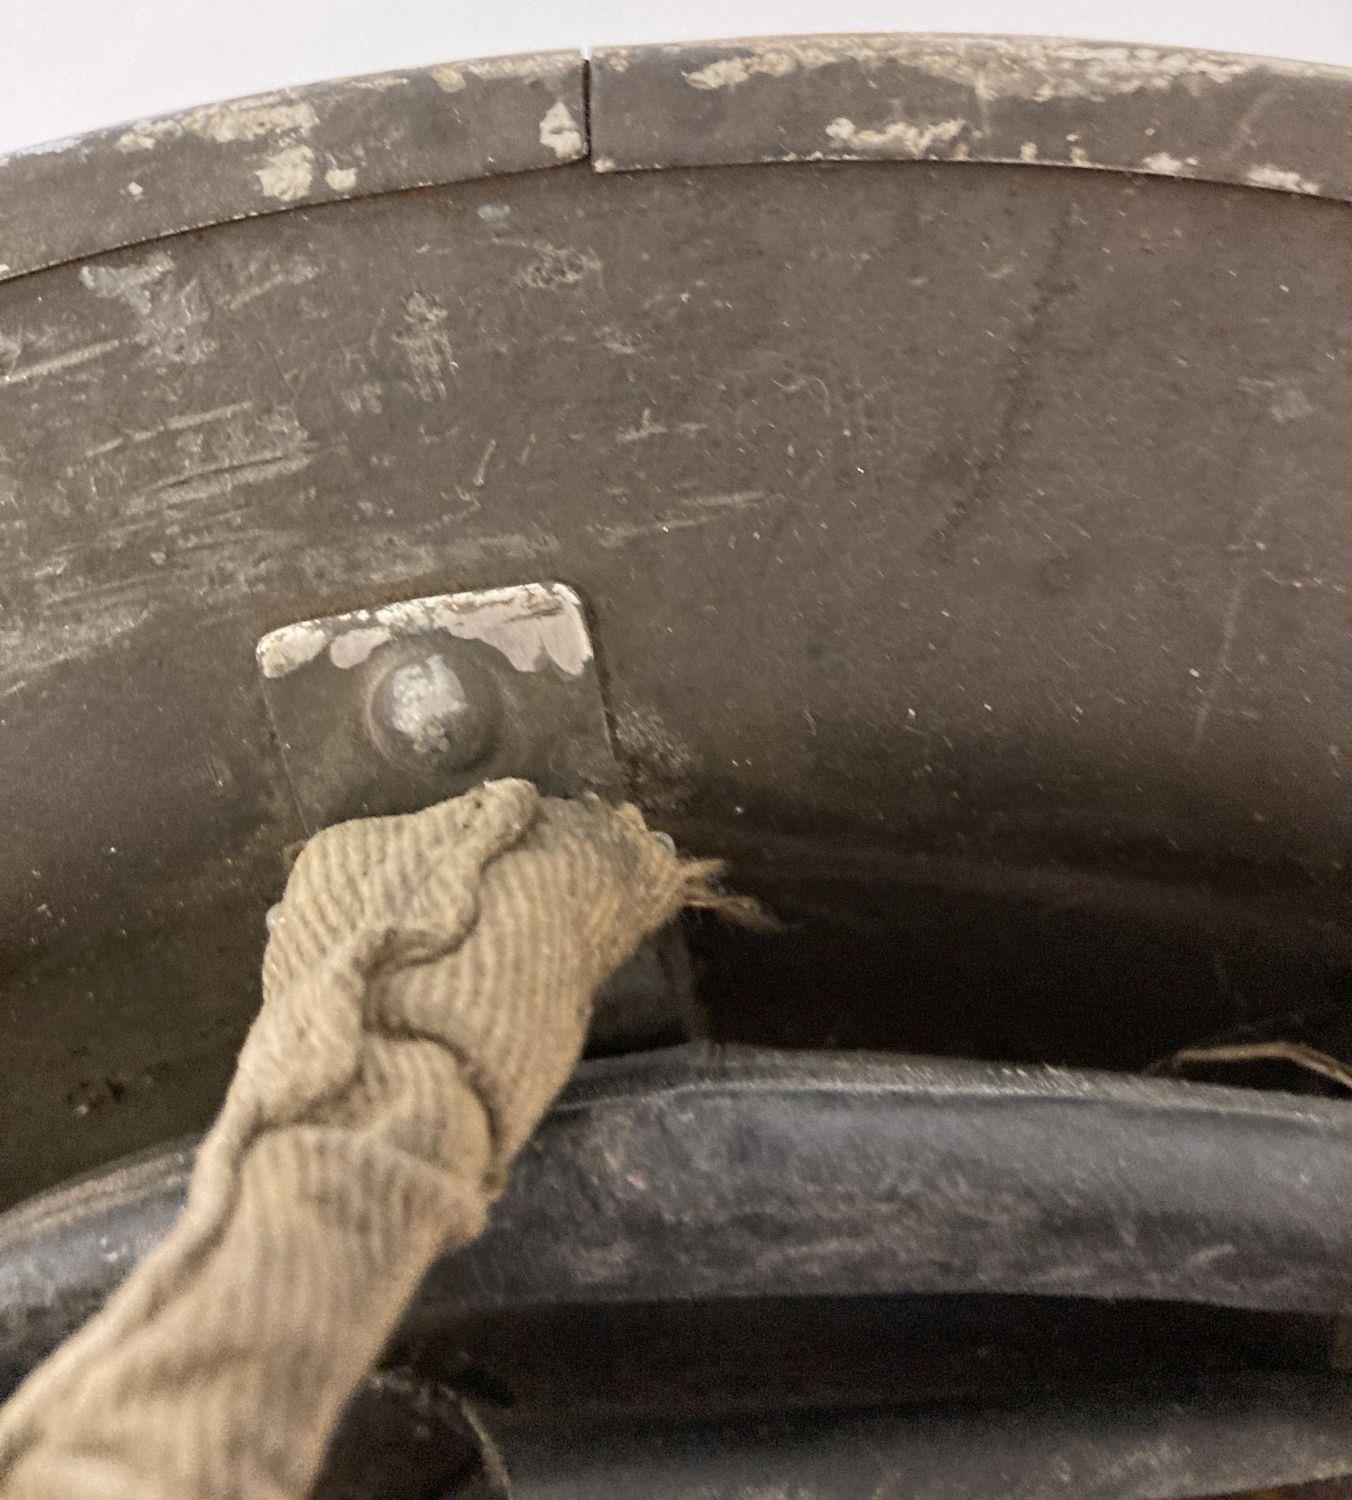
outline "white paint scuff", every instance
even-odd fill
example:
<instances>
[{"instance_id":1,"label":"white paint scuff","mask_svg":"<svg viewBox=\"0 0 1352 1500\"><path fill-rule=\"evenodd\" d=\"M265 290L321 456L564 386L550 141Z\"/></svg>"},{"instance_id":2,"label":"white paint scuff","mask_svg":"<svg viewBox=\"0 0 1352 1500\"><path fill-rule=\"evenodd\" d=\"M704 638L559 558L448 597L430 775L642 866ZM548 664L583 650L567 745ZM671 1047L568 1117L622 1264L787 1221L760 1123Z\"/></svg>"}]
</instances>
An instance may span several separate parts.
<instances>
[{"instance_id":1,"label":"white paint scuff","mask_svg":"<svg viewBox=\"0 0 1352 1500\"><path fill-rule=\"evenodd\" d=\"M282 627L263 637L256 648L256 658L260 669L265 677L271 679L285 676L317 657L328 643L328 633L320 624L308 621Z\"/></svg>"},{"instance_id":2,"label":"white paint scuff","mask_svg":"<svg viewBox=\"0 0 1352 1500\"><path fill-rule=\"evenodd\" d=\"M412 80L407 74L395 73L380 74L363 76L348 80L349 86L364 91L384 92L396 88L409 86Z\"/></svg>"},{"instance_id":3,"label":"white paint scuff","mask_svg":"<svg viewBox=\"0 0 1352 1500\"><path fill-rule=\"evenodd\" d=\"M809 37L737 44L736 54L718 58L684 75L690 87L705 91L740 87L757 76L781 77L848 62L870 70L887 63L898 63L930 76L969 86L987 103L1002 98L1077 98L1100 100L1145 90L1165 90L1178 84L1192 92L1204 86L1228 83L1255 70L1255 60L1215 53L1155 47L1022 38L970 38L918 33L894 36ZM1309 65L1266 62L1263 66L1279 72L1308 73ZM607 65L617 68L617 54L607 54Z\"/></svg>"},{"instance_id":4,"label":"white paint scuff","mask_svg":"<svg viewBox=\"0 0 1352 1500\"><path fill-rule=\"evenodd\" d=\"M377 625L348 630L337 636L329 644L328 652L331 663L341 669L349 669L366 661L375 650L392 639L392 633L389 627Z\"/></svg>"},{"instance_id":5,"label":"white paint scuff","mask_svg":"<svg viewBox=\"0 0 1352 1500\"><path fill-rule=\"evenodd\" d=\"M539 130L540 143L552 151L556 158L561 161L575 160L583 154L583 141L577 123L568 107L561 99L551 106L542 119Z\"/></svg>"},{"instance_id":6,"label":"white paint scuff","mask_svg":"<svg viewBox=\"0 0 1352 1500\"><path fill-rule=\"evenodd\" d=\"M749 55L722 58L684 75L691 88L704 91L738 87L754 76L783 77L797 70L800 60L791 52L781 49L763 51Z\"/></svg>"},{"instance_id":7,"label":"white paint scuff","mask_svg":"<svg viewBox=\"0 0 1352 1500\"><path fill-rule=\"evenodd\" d=\"M254 169L264 195L277 201L290 202L304 197L310 190L313 180L315 159L313 150L308 145L298 144L283 148L272 155L261 166Z\"/></svg>"},{"instance_id":8,"label":"white paint scuff","mask_svg":"<svg viewBox=\"0 0 1352 1500\"><path fill-rule=\"evenodd\" d=\"M298 135L307 136L319 121L313 106L309 101L278 101L274 99L255 102L243 101L194 112L184 120L185 129L206 139L222 144Z\"/></svg>"},{"instance_id":9,"label":"white paint scuff","mask_svg":"<svg viewBox=\"0 0 1352 1500\"><path fill-rule=\"evenodd\" d=\"M508 79L540 80L570 76L577 66L578 58L572 52L543 52L511 53L502 56L473 59L460 64L464 71L474 78L489 81Z\"/></svg>"},{"instance_id":10,"label":"white paint scuff","mask_svg":"<svg viewBox=\"0 0 1352 1500\"><path fill-rule=\"evenodd\" d=\"M116 143L119 150L130 153L151 151L162 143L193 137L219 145L252 144L259 148L258 164L251 167L265 196L280 202L293 202L307 195L313 183L316 157L307 142L320 119L312 101L285 94L275 94L216 105L161 119L141 121L121 133Z\"/></svg>"},{"instance_id":11,"label":"white paint scuff","mask_svg":"<svg viewBox=\"0 0 1352 1500\"><path fill-rule=\"evenodd\" d=\"M307 136L319 121L313 106L306 100L290 100L274 95L211 106L185 114L138 122L118 136L117 149L127 153L151 150L162 142L190 135L219 144Z\"/></svg>"},{"instance_id":12,"label":"white paint scuff","mask_svg":"<svg viewBox=\"0 0 1352 1500\"><path fill-rule=\"evenodd\" d=\"M544 52L516 54L499 57L436 65L429 70L432 78L441 90L448 93L459 93L465 89L470 78L483 81L519 78L537 80L566 77L573 72L577 61L573 54Z\"/></svg>"},{"instance_id":13,"label":"white paint scuff","mask_svg":"<svg viewBox=\"0 0 1352 1500\"><path fill-rule=\"evenodd\" d=\"M553 669L570 676L580 675L591 661L592 652L580 601L572 590L561 584L526 584L515 587L404 601L327 620L306 621L276 629L260 641L256 653L260 670L269 680L283 677L314 660L327 649L332 665L346 670L360 665L379 647L400 637L442 631L457 638L481 641L499 651L519 673Z\"/></svg>"},{"instance_id":14,"label":"white paint scuff","mask_svg":"<svg viewBox=\"0 0 1352 1500\"><path fill-rule=\"evenodd\" d=\"M893 121L880 128L861 128L848 118L841 116L826 124L825 133L830 139L847 148L875 151L897 148L909 155L920 157L937 145L950 145L968 126L965 119L954 118L922 125L907 121Z\"/></svg>"},{"instance_id":15,"label":"white paint scuff","mask_svg":"<svg viewBox=\"0 0 1352 1500\"><path fill-rule=\"evenodd\" d=\"M1321 190L1320 184L1304 177L1296 171L1282 168L1271 164L1259 164L1249 168L1246 174L1247 182L1256 186L1308 194L1318 194Z\"/></svg>"},{"instance_id":16,"label":"white paint scuff","mask_svg":"<svg viewBox=\"0 0 1352 1500\"><path fill-rule=\"evenodd\" d=\"M337 192L350 192L356 187L357 179L357 169L353 167L340 168L334 167L325 171L324 179L327 186Z\"/></svg>"}]
</instances>

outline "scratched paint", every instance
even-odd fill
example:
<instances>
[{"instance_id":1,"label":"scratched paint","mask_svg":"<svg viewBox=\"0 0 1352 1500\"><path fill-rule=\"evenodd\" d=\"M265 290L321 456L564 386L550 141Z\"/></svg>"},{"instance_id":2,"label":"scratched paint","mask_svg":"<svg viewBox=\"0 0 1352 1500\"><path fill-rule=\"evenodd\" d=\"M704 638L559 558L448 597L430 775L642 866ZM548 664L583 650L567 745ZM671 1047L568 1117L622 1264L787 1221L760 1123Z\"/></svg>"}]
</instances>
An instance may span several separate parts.
<instances>
[{"instance_id":1,"label":"scratched paint","mask_svg":"<svg viewBox=\"0 0 1352 1500\"><path fill-rule=\"evenodd\" d=\"M144 602L98 602L99 607L91 608L92 600L80 606L52 609L48 622L54 628L35 630L18 627L0 627L0 703L13 697L35 682L40 682L56 668L70 662L78 662L96 652L104 652L135 633L151 616L152 608Z\"/></svg>"},{"instance_id":2,"label":"scratched paint","mask_svg":"<svg viewBox=\"0 0 1352 1500\"><path fill-rule=\"evenodd\" d=\"M195 278L180 284L174 273L174 262L165 250L157 250L140 260L114 264L90 263L80 268L79 278L82 285L97 297L124 302L134 316L133 340L144 346L157 364L199 364L217 347L204 331L211 315L199 281Z\"/></svg>"},{"instance_id":3,"label":"scratched paint","mask_svg":"<svg viewBox=\"0 0 1352 1500\"><path fill-rule=\"evenodd\" d=\"M303 285L316 279L320 274L320 267L314 260L302 255L280 258L260 257L253 261L241 278L238 290L225 299L224 305L228 311L234 312L281 288Z\"/></svg>"},{"instance_id":4,"label":"scratched paint","mask_svg":"<svg viewBox=\"0 0 1352 1500\"><path fill-rule=\"evenodd\" d=\"M534 290L552 291L575 286L590 275L602 270L602 262L594 252L569 246L559 246L542 241L535 244L536 258L518 276L519 283Z\"/></svg>"},{"instance_id":5,"label":"scratched paint","mask_svg":"<svg viewBox=\"0 0 1352 1500\"><path fill-rule=\"evenodd\" d=\"M312 462L315 447L293 411L282 407L247 425L228 423L209 441L202 432L190 431L181 438L181 451L187 462L125 498L123 526L147 517L159 526L183 508L194 507L194 523L200 526L210 518L200 508L202 504L232 496L236 490L299 474Z\"/></svg>"},{"instance_id":6,"label":"scratched paint","mask_svg":"<svg viewBox=\"0 0 1352 1500\"><path fill-rule=\"evenodd\" d=\"M772 497L759 490L745 490L734 492L693 497L680 507L658 516L630 522L595 523L588 529L599 547L611 551L635 541L713 525L726 520L729 515L756 509L772 502Z\"/></svg>"},{"instance_id":7,"label":"scratched paint","mask_svg":"<svg viewBox=\"0 0 1352 1500\"><path fill-rule=\"evenodd\" d=\"M51 375L64 373L104 358L122 346L122 339L105 339L36 359L24 357L25 343L23 339L0 334L0 390L42 380Z\"/></svg>"},{"instance_id":8,"label":"scratched paint","mask_svg":"<svg viewBox=\"0 0 1352 1500\"><path fill-rule=\"evenodd\" d=\"M393 342L402 350L409 372L412 389L421 401L432 401L446 398L447 382L457 368L452 345L447 329L449 315L445 306L435 295L416 289L403 300L403 327L393 335Z\"/></svg>"}]
</instances>

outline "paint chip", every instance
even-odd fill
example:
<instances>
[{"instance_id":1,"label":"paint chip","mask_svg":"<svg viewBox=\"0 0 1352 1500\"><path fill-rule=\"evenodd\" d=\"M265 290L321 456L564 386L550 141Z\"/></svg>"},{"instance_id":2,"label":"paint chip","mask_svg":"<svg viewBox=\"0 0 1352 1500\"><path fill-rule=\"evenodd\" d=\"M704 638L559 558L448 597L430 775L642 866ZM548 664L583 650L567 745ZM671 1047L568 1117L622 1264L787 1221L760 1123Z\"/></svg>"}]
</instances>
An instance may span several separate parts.
<instances>
[{"instance_id":1,"label":"paint chip","mask_svg":"<svg viewBox=\"0 0 1352 1500\"><path fill-rule=\"evenodd\" d=\"M352 167L342 168L335 167L325 171L324 178L327 185L336 192L349 192L355 188L357 180L357 169Z\"/></svg>"},{"instance_id":2,"label":"paint chip","mask_svg":"<svg viewBox=\"0 0 1352 1500\"><path fill-rule=\"evenodd\" d=\"M551 150L559 161L575 160L583 154L583 142L577 123L565 103L561 100L554 103L542 119L539 131L539 142Z\"/></svg>"},{"instance_id":3,"label":"paint chip","mask_svg":"<svg viewBox=\"0 0 1352 1500\"><path fill-rule=\"evenodd\" d=\"M1283 169L1271 164L1259 164L1248 169L1245 179L1252 185L1307 194L1317 194L1321 191L1319 183L1303 177L1295 170Z\"/></svg>"},{"instance_id":4,"label":"paint chip","mask_svg":"<svg viewBox=\"0 0 1352 1500\"><path fill-rule=\"evenodd\" d=\"M257 661L264 676L273 679L284 676L316 657L328 644L328 634L318 623L307 621L280 628L263 637L256 649Z\"/></svg>"},{"instance_id":5,"label":"paint chip","mask_svg":"<svg viewBox=\"0 0 1352 1500\"><path fill-rule=\"evenodd\" d=\"M374 651L391 640L391 631L385 626L373 625L348 630L338 635L329 643L328 654L333 665L341 669L350 669L365 662Z\"/></svg>"},{"instance_id":6,"label":"paint chip","mask_svg":"<svg viewBox=\"0 0 1352 1500\"><path fill-rule=\"evenodd\" d=\"M796 71L799 60L788 50L774 49L750 56L721 58L699 69L684 75L689 86L698 90L707 91L740 86L756 75L782 77Z\"/></svg>"},{"instance_id":7,"label":"paint chip","mask_svg":"<svg viewBox=\"0 0 1352 1500\"><path fill-rule=\"evenodd\" d=\"M303 197L309 192L313 180L314 154L311 148L305 145L296 145L282 149L269 158L263 166L254 170L265 196L284 202L294 201Z\"/></svg>"},{"instance_id":8,"label":"paint chip","mask_svg":"<svg viewBox=\"0 0 1352 1500\"><path fill-rule=\"evenodd\" d=\"M907 121L893 121L880 128L860 128L850 119L842 116L834 119L825 126L825 135L844 147L871 150L886 150L894 147L911 157L921 157L936 146L950 145L967 127L968 122L960 117L923 124Z\"/></svg>"}]
</instances>

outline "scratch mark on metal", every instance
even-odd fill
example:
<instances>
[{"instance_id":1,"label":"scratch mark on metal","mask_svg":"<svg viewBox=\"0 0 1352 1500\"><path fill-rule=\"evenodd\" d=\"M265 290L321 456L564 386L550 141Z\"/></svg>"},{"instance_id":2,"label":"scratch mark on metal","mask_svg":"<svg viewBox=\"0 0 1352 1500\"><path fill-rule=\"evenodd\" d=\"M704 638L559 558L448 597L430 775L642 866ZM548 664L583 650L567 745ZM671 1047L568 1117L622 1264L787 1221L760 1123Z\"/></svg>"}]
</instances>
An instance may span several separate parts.
<instances>
[{"instance_id":1,"label":"scratch mark on metal","mask_svg":"<svg viewBox=\"0 0 1352 1500\"><path fill-rule=\"evenodd\" d=\"M128 445L140 445L169 433L188 431L240 415L252 409L253 403L246 400L225 405L202 412L185 414L169 418L157 428L133 431L94 446L85 452L86 460L99 457Z\"/></svg>"},{"instance_id":2,"label":"scratch mark on metal","mask_svg":"<svg viewBox=\"0 0 1352 1500\"><path fill-rule=\"evenodd\" d=\"M485 448L472 481L475 487L481 488L485 482L488 468L497 447L497 438L491 438Z\"/></svg>"},{"instance_id":3,"label":"scratch mark on metal","mask_svg":"<svg viewBox=\"0 0 1352 1500\"><path fill-rule=\"evenodd\" d=\"M238 485L255 485L272 478L294 474L306 468L312 460L313 450L280 449L189 469L182 474L163 479L150 486L134 499L131 509L154 495L166 495L176 504L212 498L229 493Z\"/></svg>"},{"instance_id":4,"label":"scratch mark on metal","mask_svg":"<svg viewBox=\"0 0 1352 1500\"><path fill-rule=\"evenodd\" d=\"M1012 358L1002 380L1005 394L991 442L972 465L970 485L951 504L943 520L927 540L925 546L948 546L970 520L987 506L1008 469L1011 456L1038 409L1039 394L1032 366L1046 335L1048 319L1066 291L1061 274L1074 217L1074 209L1067 209L1053 226L1043 264L1032 284L1032 295L1011 352Z\"/></svg>"},{"instance_id":5,"label":"scratch mark on metal","mask_svg":"<svg viewBox=\"0 0 1352 1500\"><path fill-rule=\"evenodd\" d=\"M1221 643L1212 670L1211 678L1203 692L1195 715L1192 748L1194 754L1201 749L1218 695L1229 672L1240 617L1249 581L1241 575L1232 585L1222 622Z\"/></svg>"},{"instance_id":6,"label":"scratch mark on metal","mask_svg":"<svg viewBox=\"0 0 1352 1500\"><path fill-rule=\"evenodd\" d=\"M743 511L767 502L766 492L750 490L692 498L687 504L690 508L641 521L594 525L589 529L601 548L612 550L639 538L701 527L717 522L725 513Z\"/></svg>"},{"instance_id":7,"label":"scratch mark on metal","mask_svg":"<svg viewBox=\"0 0 1352 1500\"><path fill-rule=\"evenodd\" d=\"M403 351L411 374L414 391L422 401L430 401L447 396L445 377L458 369L446 327L448 311L436 297L415 290L404 301L404 329L393 335L393 340Z\"/></svg>"},{"instance_id":8,"label":"scratch mark on metal","mask_svg":"<svg viewBox=\"0 0 1352 1500\"><path fill-rule=\"evenodd\" d=\"M539 242L535 247L540 257L517 277L521 284L537 290L555 290L561 287L575 285L587 275L601 270L602 262L593 252L555 246L546 242Z\"/></svg>"},{"instance_id":9,"label":"scratch mark on metal","mask_svg":"<svg viewBox=\"0 0 1352 1500\"><path fill-rule=\"evenodd\" d=\"M68 369L82 365L103 357L120 347L123 341L119 339L111 339L97 342L21 366L12 365L0 375L0 388L20 385Z\"/></svg>"},{"instance_id":10,"label":"scratch mark on metal","mask_svg":"<svg viewBox=\"0 0 1352 1500\"><path fill-rule=\"evenodd\" d=\"M79 272L80 282L98 297L123 301L137 319L136 341L146 347L157 362L195 364L205 360L216 346L201 331L211 315L196 278L179 288L172 274L174 267L170 256L160 249L138 262L123 264L85 264Z\"/></svg>"},{"instance_id":11,"label":"scratch mark on metal","mask_svg":"<svg viewBox=\"0 0 1352 1500\"><path fill-rule=\"evenodd\" d=\"M1201 749L1216 702L1230 672L1234 647L1249 583L1245 550L1270 506L1271 496L1262 496L1257 502L1242 530L1234 549L1238 556L1236 576L1232 584L1222 621L1221 642L1212 668L1211 677L1204 689L1195 716L1191 748L1194 755Z\"/></svg>"},{"instance_id":12,"label":"scratch mark on metal","mask_svg":"<svg viewBox=\"0 0 1352 1500\"><path fill-rule=\"evenodd\" d=\"M706 429L707 423L689 421L677 423L674 429L659 421L654 421L650 407L644 407L638 425L618 432L615 440L617 444L628 444L645 440L651 437L667 435L674 430L687 436Z\"/></svg>"},{"instance_id":13,"label":"scratch mark on metal","mask_svg":"<svg viewBox=\"0 0 1352 1500\"><path fill-rule=\"evenodd\" d=\"M313 280L319 275L319 267L313 263L302 259L298 259L270 276L243 288L225 304L229 311L236 311L278 288L285 286L298 286Z\"/></svg>"},{"instance_id":14,"label":"scratch mark on metal","mask_svg":"<svg viewBox=\"0 0 1352 1500\"><path fill-rule=\"evenodd\" d=\"M175 432L191 429L231 418L251 410L254 404L250 399L220 406L202 412L185 414L168 419L164 424L163 430Z\"/></svg>"},{"instance_id":15,"label":"scratch mark on metal","mask_svg":"<svg viewBox=\"0 0 1352 1500\"><path fill-rule=\"evenodd\" d=\"M0 701L11 698L23 690L33 678L40 678L57 665L85 657L92 651L104 649L137 628L149 618L151 609L129 606L89 609L87 600L79 600L76 605L80 613L74 618L46 622L46 627L38 632L19 629L0 629Z\"/></svg>"}]
</instances>

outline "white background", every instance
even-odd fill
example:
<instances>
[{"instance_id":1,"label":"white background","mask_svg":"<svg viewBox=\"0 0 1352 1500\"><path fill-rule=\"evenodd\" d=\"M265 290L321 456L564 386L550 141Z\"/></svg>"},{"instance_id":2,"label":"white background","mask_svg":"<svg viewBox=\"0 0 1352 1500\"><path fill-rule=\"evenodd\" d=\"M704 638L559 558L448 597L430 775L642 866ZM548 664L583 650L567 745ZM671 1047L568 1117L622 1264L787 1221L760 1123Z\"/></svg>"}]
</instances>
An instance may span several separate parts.
<instances>
[{"instance_id":1,"label":"white background","mask_svg":"<svg viewBox=\"0 0 1352 1500\"><path fill-rule=\"evenodd\" d=\"M0 0L0 152L167 110L316 79L514 51L793 32L923 30L1034 33L1116 39L1260 53L1352 65L1352 0L1172 0L1028 0L891 0L684 0L660 5L646 0L326 0Z\"/></svg>"}]
</instances>

